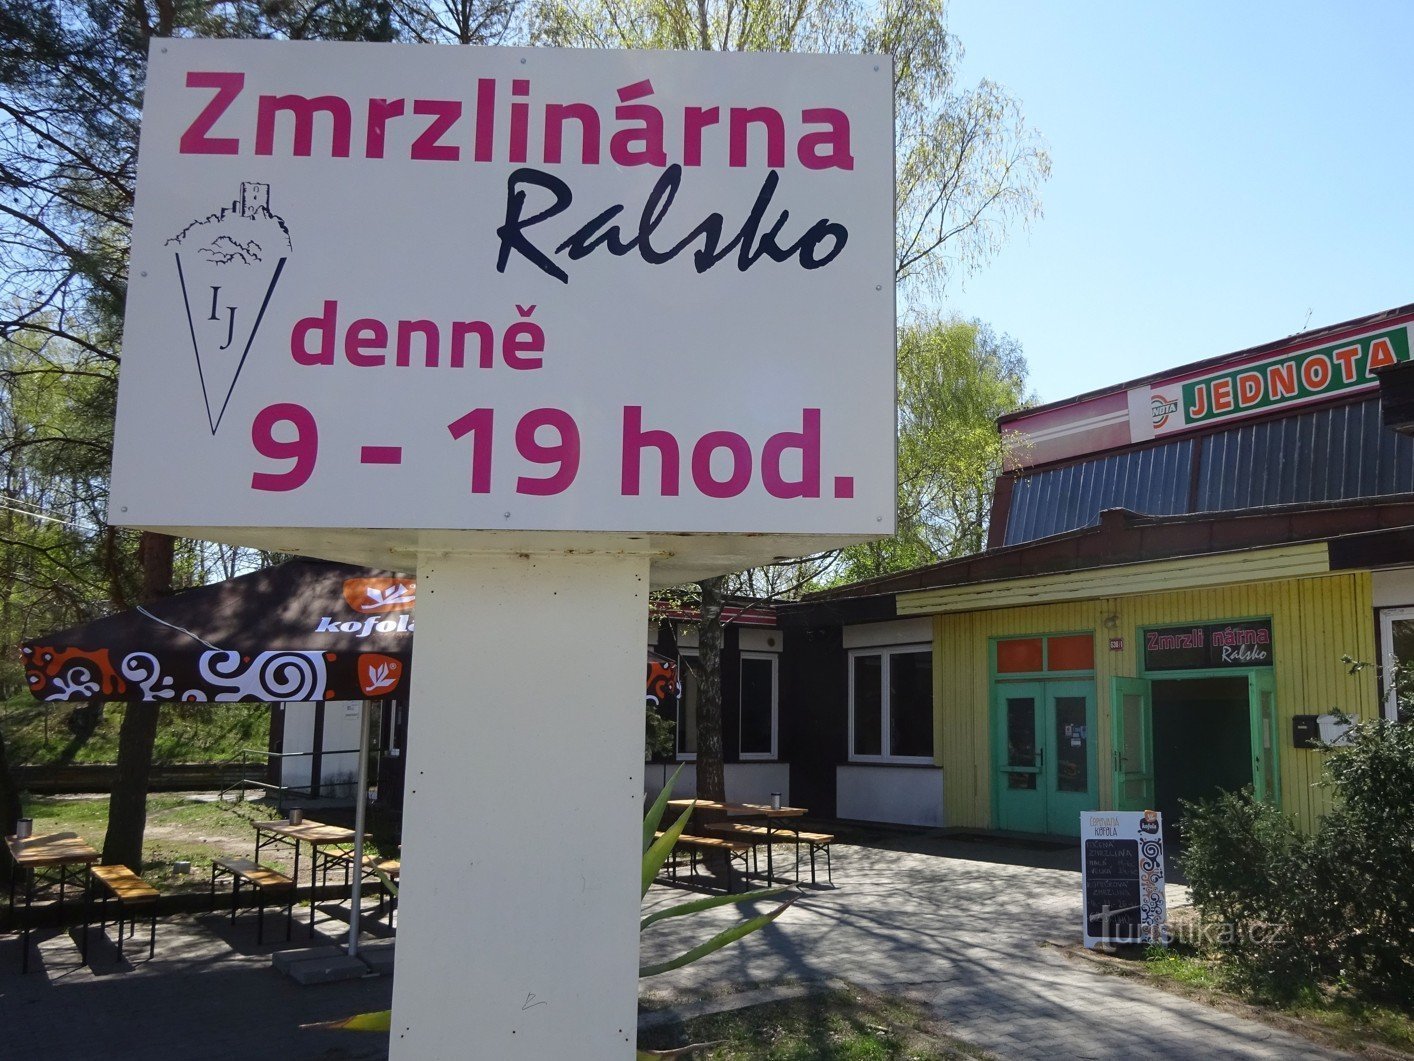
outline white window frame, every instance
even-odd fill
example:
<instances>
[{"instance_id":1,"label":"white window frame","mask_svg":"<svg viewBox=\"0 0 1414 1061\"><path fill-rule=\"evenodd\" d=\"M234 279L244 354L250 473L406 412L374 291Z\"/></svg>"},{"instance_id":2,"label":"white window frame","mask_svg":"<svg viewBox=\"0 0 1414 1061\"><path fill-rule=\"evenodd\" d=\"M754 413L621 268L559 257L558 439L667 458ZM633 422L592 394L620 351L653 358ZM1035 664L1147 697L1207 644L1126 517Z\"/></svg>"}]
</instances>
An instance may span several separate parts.
<instances>
[{"instance_id":1,"label":"white window frame","mask_svg":"<svg viewBox=\"0 0 1414 1061\"><path fill-rule=\"evenodd\" d=\"M696 649L687 649L680 646L678 663L681 686L681 694L677 697L676 722L674 733L674 747L675 762L694 762L697 758L697 753L681 751L680 737L685 732L684 715L687 704L688 681L696 682L696 678L687 663L689 656L695 664L700 658Z\"/></svg>"},{"instance_id":2,"label":"white window frame","mask_svg":"<svg viewBox=\"0 0 1414 1061\"><path fill-rule=\"evenodd\" d=\"M744 678L744 668L738 669L738 729L737 734L738 758L743 761L772 761L778 758L779 657L777 653L754 651L741 651L740 660L765 660L771 664L771 676L770 713L771 727L770 752L746 752L742 747L741 739L744 702L742 694L742 686Z\"/></svg>"},{"instance_id":3,"label":"white window frame","mask_svg":"<svg viewBox=\"0 0 1414 1061\"><path fill-rule=\"evenodd\" d=\"M1380 677L1382 702L1385 717L1389 719L1397 719L1397 707L1394 689L1384 680L1388 670L1395 662L1393 635L1393 623L1397 620L1414 621L1414 606L1382 608L1379 613L1380 647Z\"/></svg>"},{"instance_id":4,"label":"white window frame","mask_svg":"<svg viewBox=\"0 0 1414 1061\"><path fill-rule=\"evenodd\" d=\"M890 677L893 655L900 654L927 653L932 664L932 644L917 644L862 647L849 651L848 686L848 762L935 765L935 755L919 756L892 755L887 752L877 755L855 754L855 659L860 656L881 656L880 678L881 688L880 747L886 750L889 746L891 704ZM934 746L936 750L936 709L932 717Z\"/></svg>"}]
</instances>

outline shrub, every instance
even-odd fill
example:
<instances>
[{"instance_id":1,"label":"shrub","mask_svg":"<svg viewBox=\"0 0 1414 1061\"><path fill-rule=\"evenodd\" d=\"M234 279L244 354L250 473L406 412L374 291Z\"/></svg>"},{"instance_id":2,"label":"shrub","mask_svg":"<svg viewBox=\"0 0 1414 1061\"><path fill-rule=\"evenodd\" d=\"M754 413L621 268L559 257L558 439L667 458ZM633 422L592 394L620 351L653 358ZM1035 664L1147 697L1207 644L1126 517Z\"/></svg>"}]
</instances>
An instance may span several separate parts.
<instances>
[{"instance_id":1,"label":"shrub","mask_svg":"<svg viewBox=\"0 0 1414 1061\"><path fill-rule=\"evenodd\" d=\"M1414 1002L1414 725L1380 720L1353 725L1348 740L1328 751L1326 781L1336 792L1337 802L1312 839L1312 861L1321 889L1320 908L1313 912L1340 963L1340 977L1367 997L1407 1004Z\"/></svg>"},{"instance_id":2,"label":"shrub","mask_svg":"<svg viewBox=\"0 0 1414 1061\"><path fill-rule=\"evenodd\" d=\"M1414 1001L1414 726L1380 720L1354 723L1344 741L1327 748L1325 784L1335 789L1335 805L1308 837L1274 807L1255 800L1250 789L1185 806L1185 867L1193 900L1204 920L1229 926L1225 932L1206 934L1224 951L1238 977L1266 993L1290 996L1321 984L1341 985L1368 999L1407 1005Z\"/></svg>"},{"instance_id":3,"label":"shrub","mask_svg":"<svg viewBox=\"0 0 1414 1061\"><path fill-rule=\"evenodd\" d=\"M1311 880L1311 844L1292 820L1273 806L1255 799L1250 786L1239 793L1223 793L1212 799L1186 805L1182 827L1185 843L1183 863L1193 901L1205 923L1204 937L1227 954L1239 979L1264 994L1287 994L1321 975L1322 950L1311 945L1311 925L1301 883Z\"/></svg>"}]
</instances>

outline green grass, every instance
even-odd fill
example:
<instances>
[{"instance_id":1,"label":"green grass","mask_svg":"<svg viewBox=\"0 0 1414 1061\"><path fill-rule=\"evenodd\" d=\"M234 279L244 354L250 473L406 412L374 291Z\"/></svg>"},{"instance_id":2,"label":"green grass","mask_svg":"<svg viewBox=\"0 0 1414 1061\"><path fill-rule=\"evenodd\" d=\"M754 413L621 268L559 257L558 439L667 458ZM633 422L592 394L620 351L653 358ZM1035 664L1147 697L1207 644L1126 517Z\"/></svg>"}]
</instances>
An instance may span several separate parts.
<instances>
[{"instance_id":1,"label":"green grass","mask_svg":"<svg viewBox=\"0 0 1414 1061\"><path fill-rule=\"evenodd\" d=\"M1197 992L1209 1001L1226 998L1254 1006L1280 1020L1287 1017L1306 1026L1302 1031L1320 1036L1334 1046L1358 1051L1374 1043L1403 1052L1414 1052L1414 1013L1393 1007L1366 1002L1340 991L1325 991L1313 987L1295 993L1295 999L1279 1001L1267 994L1257 994L1224 967L1220 955L1186 946L1152 947L1146 953L1141 967L1147 976Z\"/></svg>"},{"instance_id":2,"label":"green grass","mask_svg":"<svg viewBox=\"0 0 1414 1061\"><path fill-rule=\"evenodd\" d=\"M159 721L154 748L155 763L203 762L216 763L243 758L242 749L264 749L269 742L270 706L259 703L225 704L164 704L159 706ZM13 766L64 763L111 763L116 761L118 735L125 709L123 704L106 704L101 721L89 739L79 743L67 724L76 704L42 704L24 696L0 702L0 733L4 736L8 761Z\"/></svg>"},{"instance_id":3,"label":"green grass","mask_svg":"<svg viewBox=\"0 0 1414 1061\"><path fill-rule=\"evenodd\" d=\"M212 858L227 856L250 858L254 853L254 822L274 820L278 815L276 809L262 802L215 801L207 794L200 798L189 793L166 793L149 795L141 875L162 892L181 892L207 888ZM101 851L106 832L109 806L107 796L28 796L24 802L26 815L34 819L34 833L73 832ZM368 850L382 857L397 857L400 839L395 818L371 808L367 825L372 837ZM260 863L289 874L293 868L293 847L275 843L262 849ZM175 874L172 863L182 860L192 862L191 874Z\"/></svg>"},{"instance_id":4,"label":"green grass","mask_svg":"<svg viewBox=\"0 0 1414 1061\"><path fill-rule=\"evenodd\" d=\"M250 858L254 844L253 822L272 819L276 812L259 804L196 800L189 794L155 794L149 797L142 876L163 891L186 891L207 886L212 858L233 855ZM101 851L107 827L108 797L30 797L25 801L26 814L34 819L35 834L71 831ZM290 849L276 846L262 850L262 862L288 873L292 865L279 856ZM190 876L173 873L172 863L182 860L193 863Z\"/></svg>"},{"instance_id":5,"label":"green grass","mask_svg":"<svg viewBox=\"0 0 1414 1061\"><path fill-rule=\"evenodd\" d=\"M930 1025L925 1010L904 1000L883 998L854 988L788 1001L766 1004L692 1020L683 1025L653 1030L640 1037L640 1047L662 1050L699 1042L725 1041L721 1044L690 1055L703 1061L928 1061L983 1056L980 1051L943 1035Z\"/></svg>"},{"instance_id":6,"label":"green grass","mask_svg":"<svg viewBox=\"0 0 1414 1061\"><path fill-rule=\"evenodd\" d=\"M1144 970L1152 977L1189 987L1204 989L1221 990L1225 984L1219 963L1178 947L1151 946L1147 949L1144 959Z\"/></svg>"}]
</instances>

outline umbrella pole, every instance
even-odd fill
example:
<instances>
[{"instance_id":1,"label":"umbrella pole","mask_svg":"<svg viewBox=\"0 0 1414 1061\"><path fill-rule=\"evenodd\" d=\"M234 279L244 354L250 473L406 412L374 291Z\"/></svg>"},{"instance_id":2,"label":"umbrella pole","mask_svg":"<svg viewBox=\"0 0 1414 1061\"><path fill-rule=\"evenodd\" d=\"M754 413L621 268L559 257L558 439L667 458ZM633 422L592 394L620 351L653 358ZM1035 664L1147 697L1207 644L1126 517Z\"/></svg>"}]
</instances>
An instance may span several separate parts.
<instances>
[{"instance_id":1,"label":"umbrella pole","mask_svg":"<svg viewBox=\"0 0 1414 1061\"><path fill-rule=\"evenodd\" d=\"M364 846L368 784L368 762L370 745L369 730L369 700L363 699L360 710L360 738L357 798L355 810L353 886L350 899L350 916L347 952L350 957L357 957L361 910Z\"/></svg>"}]
</instances>

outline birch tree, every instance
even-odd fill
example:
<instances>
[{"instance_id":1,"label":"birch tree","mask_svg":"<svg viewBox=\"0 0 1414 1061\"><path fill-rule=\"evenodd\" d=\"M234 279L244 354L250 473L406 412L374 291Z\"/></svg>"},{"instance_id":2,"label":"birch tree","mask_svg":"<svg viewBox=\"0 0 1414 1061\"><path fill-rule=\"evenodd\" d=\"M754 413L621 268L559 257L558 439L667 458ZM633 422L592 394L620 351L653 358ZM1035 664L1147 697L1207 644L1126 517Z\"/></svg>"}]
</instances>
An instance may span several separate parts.
<instances>
[{"instance_id":1,"label":"birch tree","mask_svg":"<svg viewBox=\"0 0 1414 1061\"><path fill-rule=\"evenodd\" d=\"M542 0L534 10L532 34L541 43L575 47L734 51L889 54L894 58L896 185L895 271L901 299L936 295L986 262L1001 244L1011 226L1040 216L1039 186L1049 174L1049 158L1039 137L1026 126L1019 103L987 79L966 87L956 78L961 46L947 28L944 0L609 0ZM706 673L720 657L723 636L719 603L729 588L788 587L790 592L826 571L835 557L826 555L766 572L710 579L698 584L702 615L698 633L701 668ZM698 691L698 796L725 799L721 745L720 677Z\"/></svg>"}]
</instances>

